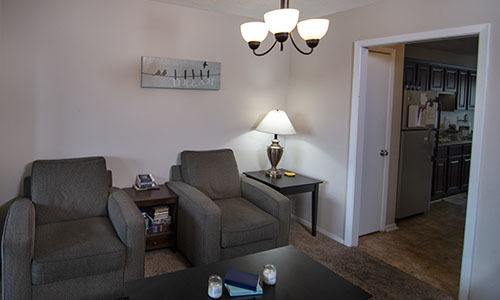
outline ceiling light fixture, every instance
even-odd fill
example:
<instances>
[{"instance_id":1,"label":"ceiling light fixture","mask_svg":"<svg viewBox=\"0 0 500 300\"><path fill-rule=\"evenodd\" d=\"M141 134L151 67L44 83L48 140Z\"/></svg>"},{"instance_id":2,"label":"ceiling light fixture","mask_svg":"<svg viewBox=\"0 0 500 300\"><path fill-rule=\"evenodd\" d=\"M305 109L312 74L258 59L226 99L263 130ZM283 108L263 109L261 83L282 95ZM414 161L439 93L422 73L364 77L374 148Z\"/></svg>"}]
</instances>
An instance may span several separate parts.
<instances>
[{"instance_id":1,"label":"ceiling light fixture","mask_svg":"<svg viewBox=\"0 0 500 300\"><path fill-rule=\"evenodd\" d=\"M264 22L250 22L242 24L240 28L243 39L247 42L250 48L256 56L262 56L267 54L274 48L277 43L280 43L280 50L283 51L283 44L287 41L289 36L294 47L302 54L307 55L311 54L320 41L327 33L329 25L329 19L309 19L299 22L299 10L289 8L289 0L280 0L280 9L271 11L264 14ZM273 45L267 50L261 53L256 52L262 42L266 39L269 31L276 37ZM297 45L291 32L297 27L298 32L309 48L309 51L303 51Z\"/></svg>"}]
</instances>

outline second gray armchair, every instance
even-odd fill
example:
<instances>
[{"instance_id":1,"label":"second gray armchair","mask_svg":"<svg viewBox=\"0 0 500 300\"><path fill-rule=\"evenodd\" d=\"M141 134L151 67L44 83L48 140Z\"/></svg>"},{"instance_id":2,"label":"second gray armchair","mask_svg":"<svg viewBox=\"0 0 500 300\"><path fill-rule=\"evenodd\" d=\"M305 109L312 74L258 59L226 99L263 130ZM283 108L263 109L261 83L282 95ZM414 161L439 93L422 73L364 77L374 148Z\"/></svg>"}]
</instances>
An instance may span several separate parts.
<instances>
[{"instance_id":1,"label":"second gray armchair","mask_svg":"<svg viewBox=\"0 0 500 300\"><path fill-rule=\"evenodd\" d=\"M254 180L240 176L233 152L227 149L208 151L185 151L181 153L181 166L172 166L171 175L171 181L167 184L179 197L178 226L178 249L195 265L205 264L287 245L289 240L290 228L291 208L289 199L271 188Z\"/></svg>"}]
</instances>

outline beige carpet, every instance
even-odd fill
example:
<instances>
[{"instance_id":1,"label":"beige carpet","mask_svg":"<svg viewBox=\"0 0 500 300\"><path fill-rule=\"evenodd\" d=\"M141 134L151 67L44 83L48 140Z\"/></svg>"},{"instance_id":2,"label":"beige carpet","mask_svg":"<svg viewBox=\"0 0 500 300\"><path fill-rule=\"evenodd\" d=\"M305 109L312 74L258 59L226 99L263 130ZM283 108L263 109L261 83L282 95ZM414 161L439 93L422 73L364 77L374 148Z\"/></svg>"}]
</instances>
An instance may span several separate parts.
<instances>
[{"instance_id":1,"label":"beige carpet","mask_svg":"<svg viewBox=\"0 0 500 300\"><path fill-rule=\"evenodd\" d=\"M375 299L453 299L444 292L434 287L377 259L358 249L346 247L320 234L316 238L312 237L306 229L295 222L292 226L291 244L314 259L349 281L362 288L373 295ZM184 269L191 265L178 253L173 253L169 250L160 250L147 253L145 267L146 276L152 276Z\"/></svg>"}]
</instances>

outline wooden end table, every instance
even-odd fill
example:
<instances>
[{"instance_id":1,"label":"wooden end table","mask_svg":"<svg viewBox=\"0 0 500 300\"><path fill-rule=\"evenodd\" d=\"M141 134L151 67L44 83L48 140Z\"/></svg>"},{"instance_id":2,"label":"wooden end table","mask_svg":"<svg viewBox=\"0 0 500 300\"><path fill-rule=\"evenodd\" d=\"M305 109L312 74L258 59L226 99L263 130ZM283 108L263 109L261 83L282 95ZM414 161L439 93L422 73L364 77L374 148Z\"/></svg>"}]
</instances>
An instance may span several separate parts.
<instances>
[{"instance_id":1,"label":"wooden end table","mask_svg":"<svg viewBox=\"0 0 500 300\"><path fill-rule=\"evenodd\" d=\"M177 210L178 196L165 185L160 185L158 190L137 191L133 188L127 188L123 189L133 200L140 210L141 209L150 208L158 206L168 206L172 220L167 231L155 233L150 233L146 232L146 251L165 248L172 248L175 252L176 244L176 238Z\"/></svg>"},{"instance_id":2,"label":"wooden end table","mask_svg":"<svg viewBox=\"0 0 500 300\"><path fill-rule=\"evenodd\" d=\"M313 236L316 236L317 229L317 218L318 202L319 186L323 181L302 175L298 174L294 177L288 177L283 175L281 178L271 178L266 175L266 171L262 170L260 171L248 172L244 172L245 175L250 178L265 184L285 195L297 194L302 193L311 192L312 210L312 228L311 232ZM279 169L282 173L287 170Z\"/></svg>"}]
</instances>

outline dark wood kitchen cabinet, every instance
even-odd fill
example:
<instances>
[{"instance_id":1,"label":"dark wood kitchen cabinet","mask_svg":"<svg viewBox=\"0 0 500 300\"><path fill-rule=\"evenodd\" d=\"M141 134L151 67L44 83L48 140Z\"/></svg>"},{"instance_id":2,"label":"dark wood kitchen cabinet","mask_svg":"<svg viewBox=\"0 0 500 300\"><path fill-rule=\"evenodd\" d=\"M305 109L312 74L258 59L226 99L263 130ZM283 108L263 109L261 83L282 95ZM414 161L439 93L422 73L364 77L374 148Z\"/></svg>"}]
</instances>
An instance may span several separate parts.
<instances>
[{"instance_id":1,"label":"dark wood kitchen cabinet","mask_svg":"<svg viewBox=\"0 0 500 300\"><path fill-rule=\"evenodd\" d=\"M462 161L462 166L461 173L462 171L461 178L461 190L462 192L466 192L468 189L469 178L470 170L471 155L470 154L468 155L464 155Z\"/></svg>"},{"instance_id":2,"label":"dark wood kitchen cabinet","mask_svg":"<svg viewBox=\"0 0 500 300\"><path fill-rule=\"evenodd\" d=\"M416 86L417 66L416 62L415 62L407 60L405 61L404 70L404 84L405 88L409 89L413 89Z\"/></svg>"},{"instance_id":3,"label":"dark wood kitchen cabinet","mask_svg":"<svg viewBox=\"0 0 500 300\"><path fill-rule=\"evenodd\" d=\"M445 71L444 90L446 92L450 92L454 93L457 91L458 81L458 73L457 69L452 69L446 68Z\"/></svg>"},{"instance_id":4,"label":"dark wood kitchen cabinet","mask_svg":"<svg viewBox=\"0 0 500 300\"><path fill-rule=\"evenodd\" d=\"M461 70L458 73L458 79L457 102L457 109L462 110L463 110L467 109L468 89L468 82L469 74L467 71Z\"/></svg>"},{"instance_id":5,"label":"dark wood kitchen cabinet","mask_svg":"<svg viewBox=\"0 0 500 300\"><path fill-rule=\"evenodd\" d=\"M437 158L434 163L433 178L433 182L432 187L433 192L432 199L438 199L442 197L446 196L447 188L446 184L447 180L446 176L447 168L447 157L443 158Z\"/></svg>"},{"instance_id":6,"label":"dark wood kitchen cabinet","mask_svg":"<svg viewBox=\"0 0 500 300\"><path fill-rule=\"evenodd\" d=\"M422 91L427 91L429 88L430 67L430 66L431 65L419 63L417 66L416 84L418 88Z\"/></svg>"},{"instance_id":7,"label":"dark wood kitchen cabinet","mask_svg":"<svg viewBox=\"0 0 500 300\"><path fill-rule=\"evenodd\" d=\"M431 66L430 75L430 90L435 91L443 91L444 80L445 70L443 67L437 66Z\"/></svg>"},{"instance_id":8,"label":"dark wood kitchen cabinet","mask_svg":"<svg viewBox=\"0 0 500 300\"><path fill-rule=\"evenodd\" d=\"M474 109L475 105L476 89L476 85L477 73L472 71L469 73L468 82L468 104L467 108L470 109Z\"/></svg>"},{"instance_id":9,"label":"dark wood kitchen cabinet","mask_svg":"<svg viewBox=\"0 0 500 300\"><path fill-rule=\"evenodd\" d=\"M453 156L449 157L447 165L447 194L453 194L457 193L461 191L462 179L462 155L458 156Z\"/></svg>"},{"instance_id":10,"label":"dark wood kitchen cabinet","mask_svg":"<svg viewBox=\"0 0 500 300\"><path fill-rule=\"evenodd\" d=\"M440 145L437 150L434 162L432 185L432 200L436 200L442 198L455 194L467 191L469 178L471 153L471 143L465 143L463 144Z\"/></svg>"},{"instance_id":11,"label":"dark wood kitchen cabinet","mask_svg":"<svg viewBox=\"0 0 500 300\"><path fill-rule=\"evenodd\" d=\"M471 156L472 144L464 144L463 147L462 168L462 173L461 188L462 192L466 192L468 189L470 172Z\"/></svg>"},{"instance_id":12,"label":"dark wood kitchen cabinet","mask_svg":"<svg viewBox=\"0 0 500 300\"><path fill-rule=\"evenodd\" d=\"M404 68L404 84L406 89L426 91L430 90L438 92L442 92L456 95L456 108L460 110L473 110L475 106L476 78L476 70L461 66L442 64L410 58L406 58Z\"/></svg>"}]
</instances>

